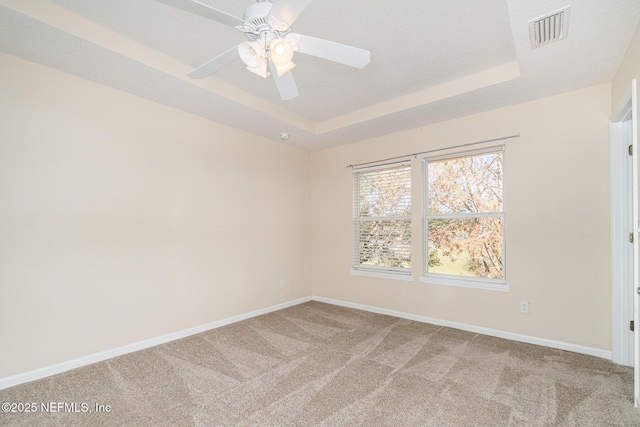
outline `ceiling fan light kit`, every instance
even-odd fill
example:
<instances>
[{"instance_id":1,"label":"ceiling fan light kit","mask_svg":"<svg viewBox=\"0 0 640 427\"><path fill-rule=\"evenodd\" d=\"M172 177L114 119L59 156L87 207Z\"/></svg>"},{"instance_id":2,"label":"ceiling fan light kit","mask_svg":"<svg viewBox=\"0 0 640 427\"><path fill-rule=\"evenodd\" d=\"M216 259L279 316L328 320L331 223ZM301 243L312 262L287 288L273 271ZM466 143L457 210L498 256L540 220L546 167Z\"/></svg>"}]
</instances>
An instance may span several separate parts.
<instances>
[{"instance_id":1,"label":"ceiling fan light kit","mask_svg":"<svg viewBox=\"0 0 640 427\"><path fill-rule=\"evenodd\" d=\"M267 61L263 54L264 50L264 45L258 40L244 42L237 46L239 56L246 65L248 70L264 78L268 77L267 65Z\"/></svg>"},{"instance_id":2,"label":"ceiling fan light kit","mask_svg":"<svg viewBox=\"0 0 640 427\"><path fill-rule=\"evenodd\" d=\"M248 70L264 78L272 76L280 95L283 100L293 99L299 95L296 83L291 72L296 66L292 61L295 51L357 68L364 68L370 61L370 51L300 34L291 33L291 26L306 7L312 0L260 0L246 9L241 19L194 0L156 0L166 4L233 27L243 32L250 41L245 41L197 67L187 75L192 78L203 78L215 72L239 58L244 62Z\"/></svg>"},{"instance_id":3,"label":"ceiling fan light kit","mask_svg":"<svg viewBox=\"0 0 640 427\"><path fill-rule=\"evenodd\" d=\"M278 72L278 76L282 76L293 69L296 65L292 62L293 54L293 49L290 43L283 39L275 38L271 41L269 48L270 55L269 56L271 60L275 65Z\"/></svg>"}]
</instances>

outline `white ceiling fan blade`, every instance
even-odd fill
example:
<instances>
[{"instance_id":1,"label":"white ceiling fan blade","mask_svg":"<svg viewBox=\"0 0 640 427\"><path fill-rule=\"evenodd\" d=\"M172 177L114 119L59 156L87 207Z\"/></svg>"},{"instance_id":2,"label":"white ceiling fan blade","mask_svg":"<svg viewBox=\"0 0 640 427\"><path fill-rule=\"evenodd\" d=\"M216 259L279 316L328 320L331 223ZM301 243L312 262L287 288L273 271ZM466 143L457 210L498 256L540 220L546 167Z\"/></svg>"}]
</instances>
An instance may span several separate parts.
<instances>
[{"instance_id":1,"label":"white ceiling fan blade","mask_svg":"<svg viewBox=\"0 0 640 427\"><path fill-rule=\"evenodd\" d=\"M280 21L292 25L294 22L311 1L312 0L275 0L269 14L273 16Z\"/></svg>"},{"instance_id":2,"label":"white ceiling fan blade","mask_svg":"<svg viewBox=\"0 0 640 427\"><path fill-rule=\"evenodd\" d=\"M194 0L155 0L157 1L209 19L234 27L246 23L242 19L229 14Z\"/></svg>"},{"instance_id":3,"label":"white ceiling fan blade","mask_svg":"<svg viewBox=\"0 0 640 427\"><path fill-rule=\"evenodd\" d=\"M191 78L198 79L202 79L215 72L239 58L238 47L236 46L202 64L187 74Z\"/></svg>"},{"instance_id":4,"label":"white ceiling fan blade","mask_svg":"<svg viewBox=\"0 0 640 427\"><path fill-rule=\"evenodd\" d=\"M334 42L305 35L297 35L301 38L298 43L298 47L300 52L353 67L361 69L370 63L370 52L366 50Z\"/></svg>"},{"instance_id":5,"label":"white ceiling fan blade","mask_svg":"<svg viewBox=\"0 0 640 427\"><path fill-rule=\"evenodd\" d=\"M282 100L290 100L296 98L299 94L299 92L294 78L291 72L289 72L280 77L278 75L276 67L274 63L269 60L269 68L272 76L275 82L280 95Z\"/></svg>"}]
</instances>

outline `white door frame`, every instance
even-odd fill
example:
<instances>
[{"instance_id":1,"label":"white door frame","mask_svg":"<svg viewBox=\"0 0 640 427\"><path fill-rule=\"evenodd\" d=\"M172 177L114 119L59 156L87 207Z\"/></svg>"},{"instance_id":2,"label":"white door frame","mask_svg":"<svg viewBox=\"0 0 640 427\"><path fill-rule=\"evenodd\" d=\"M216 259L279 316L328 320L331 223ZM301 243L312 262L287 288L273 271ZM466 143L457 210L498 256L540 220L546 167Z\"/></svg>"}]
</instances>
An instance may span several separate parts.
<instances>
[{"instance_id":1,"label":"white door frame","mask_svg":"<svg viewBox=\"0 0 640 427\"><path fill-rule=\"evenodd\" d=\"M639 286L638 255L638 242L640 238L638 226L638 172L637 157L638 143L637 120L637 86L635 78L611 116L610 125L611 226L611 252L612 360L616 363L629 366L635 366L635 384L634 391L637 408L640 395L640 367L638 362L640 355L638 338L639 323L632 335L628 333L629 320L633 319L640 323L638 312L638 295L635 290ZM632 163L628 162L628 145L633 147ZM634 244L629 243L629 233L634 235Z\"/></svg>"}]
</instances>

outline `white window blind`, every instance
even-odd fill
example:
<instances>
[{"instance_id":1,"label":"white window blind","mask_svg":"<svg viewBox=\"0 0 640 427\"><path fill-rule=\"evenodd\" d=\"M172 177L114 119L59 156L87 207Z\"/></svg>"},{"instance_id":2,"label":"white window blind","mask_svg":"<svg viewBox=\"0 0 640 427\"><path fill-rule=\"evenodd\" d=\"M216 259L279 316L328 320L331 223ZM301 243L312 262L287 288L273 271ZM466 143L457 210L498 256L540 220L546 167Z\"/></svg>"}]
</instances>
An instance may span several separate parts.
<instances>
[{"instance_id":1,"label":"white window blind","mask_svg":"<svg viewBox=\"0 0 640 427\"><path fill-rule=\"evenodd\" d=\"M411 268L411 167L409 161L380 167L354 169L354 269L401 274L410 274Z\"/></svg>"}]
</instances>

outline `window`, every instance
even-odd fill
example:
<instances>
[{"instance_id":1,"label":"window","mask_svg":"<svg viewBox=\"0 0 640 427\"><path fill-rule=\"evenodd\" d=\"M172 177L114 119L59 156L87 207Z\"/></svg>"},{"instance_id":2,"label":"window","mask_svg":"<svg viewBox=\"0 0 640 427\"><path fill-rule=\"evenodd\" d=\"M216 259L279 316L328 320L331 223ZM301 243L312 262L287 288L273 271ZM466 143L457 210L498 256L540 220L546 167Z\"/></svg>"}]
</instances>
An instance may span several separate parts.
<instances>
[{"instance_id":1,"label":"window","mask_svg":"<svg viewBox=\"0 0 640 427\"><path fill-rule=\"evenodd\" d=\"M404 275L406 277L411 275L411 167L409 162L354 170L354 266L352 274L366 274L399 278Z\"/></svg>"},{"instance_id":2,"label":"window","mask_svg":"<svg viewBox=\"0 0 640 427\"><path fill-rule=\"evenodd\" d=\"M429 283L450 284L508 291L505 276L505 234L504 230L505 216L503 182L503 167L504 147L434 158L425 159L425 213L424 222L426 254L425 261L426 271L421 280Z\"/></svg>"}]
</instances>

